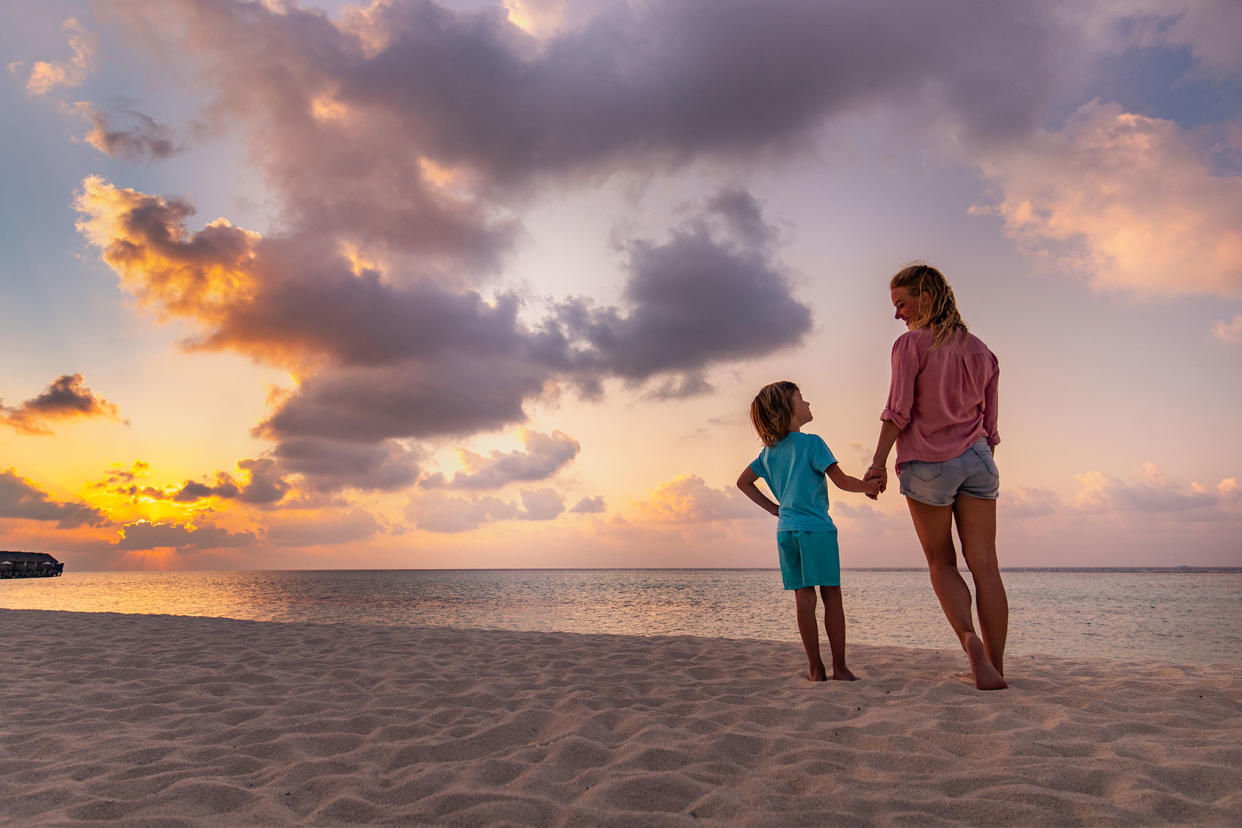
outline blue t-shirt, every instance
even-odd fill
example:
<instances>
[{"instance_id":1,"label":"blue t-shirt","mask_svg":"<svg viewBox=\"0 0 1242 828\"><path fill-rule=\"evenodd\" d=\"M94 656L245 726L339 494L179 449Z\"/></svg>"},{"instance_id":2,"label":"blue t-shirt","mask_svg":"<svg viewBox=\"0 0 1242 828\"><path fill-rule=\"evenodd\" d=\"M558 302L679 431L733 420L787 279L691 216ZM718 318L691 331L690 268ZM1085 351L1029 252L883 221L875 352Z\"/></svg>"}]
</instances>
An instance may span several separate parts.
<instances>
[{"instance_id":1,"label":"blue t-shirt","mask_svg":"<svg viewBox=\"0 0 1242 828\"><path fill-rule=\"evenodd\" d=\"M829 502L825 472L837 461L823 440L817 435L798 432L791 432L775 446L765 447L749 468L766 482L780 505L777 531L836 531L836 527L828 513Z\"/></svg>"}]
</instances>

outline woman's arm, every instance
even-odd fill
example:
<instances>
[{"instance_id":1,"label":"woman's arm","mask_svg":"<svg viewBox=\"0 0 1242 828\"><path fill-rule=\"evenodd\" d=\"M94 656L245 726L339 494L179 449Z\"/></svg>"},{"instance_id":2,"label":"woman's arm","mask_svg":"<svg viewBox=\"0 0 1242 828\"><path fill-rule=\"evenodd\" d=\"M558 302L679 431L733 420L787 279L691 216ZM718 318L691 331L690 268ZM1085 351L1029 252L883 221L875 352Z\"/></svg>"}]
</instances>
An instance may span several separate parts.
<instances>
[{"instance_id":1,"label":"woman's arm","mask_svg":"<svg viewBox=\"0 0 1242 828\"><path fill-rule=\"evenodd\" d=\"M759 477L748 465L742 472L736 482L737 487L741 490L743 494L770 514L774 516L779 516L779 506L767 497L754 485Z\"/></svg>"},{"instance_id":2,"label":"woman's arm","mask_svg":"<svg viewBox=\"0 0 1242 828\"><path fill-rule=\"evenodd\" d=\"M889 455L898 435L901 431L896 424L890 420L883 420L875 451L872 459L871 470L886 470Z\"/></svg>"},{"instance_id":3,"label":"woman's arm","mask_svg":"<svg viewBox=\"0 0 1242 828\"><path fill-rule=\"evenodd\" d=\"M847 474L842 470L838 463L833 463L826 471L827 477L840 489L848 492L865 493L870 497L874 497L880 492L880 485L878 481L865 481Z\"/></svg>"},{"instance_id":4,"label":"woman's arm","mask_svg":"<svg viewBox=\"0 0 1242 828\"><path fill-rule=\"evenodd\" d=\"M879 492L885 491L887 484L887 464L889 455L900 430L896 424L890 420L883 420L871 466L863 477L865 481L878 480L880 485Z\"/></svg>"}]
</instances>

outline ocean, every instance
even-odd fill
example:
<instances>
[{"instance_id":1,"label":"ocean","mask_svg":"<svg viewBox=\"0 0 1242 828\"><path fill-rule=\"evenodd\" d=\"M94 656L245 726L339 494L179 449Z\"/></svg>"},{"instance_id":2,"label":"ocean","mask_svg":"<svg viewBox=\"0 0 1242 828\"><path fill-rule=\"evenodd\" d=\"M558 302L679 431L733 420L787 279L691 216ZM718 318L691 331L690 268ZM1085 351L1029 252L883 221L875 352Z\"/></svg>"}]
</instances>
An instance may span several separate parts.
<instances>
[{"instance_id":1,"label":"ocean","mask_svg":"<svg viewBox=\"0 0 1242 828\"><path fill-rule=\"evenodd\" d=\"M57 579L0 580L0 608L202 616L268 621L649 635L681 635L797 641L792 593L783 592L777 570L646 569L642 570L407 570L173 572L69 572ZM1003 571L1011 607L1007 655L1166 661L1183 664L1242 663L1242 569L1020 569ZM842 576L848 642L939 649L956 647L924 570L845 570Z\"/></svg>"}]
</instances>

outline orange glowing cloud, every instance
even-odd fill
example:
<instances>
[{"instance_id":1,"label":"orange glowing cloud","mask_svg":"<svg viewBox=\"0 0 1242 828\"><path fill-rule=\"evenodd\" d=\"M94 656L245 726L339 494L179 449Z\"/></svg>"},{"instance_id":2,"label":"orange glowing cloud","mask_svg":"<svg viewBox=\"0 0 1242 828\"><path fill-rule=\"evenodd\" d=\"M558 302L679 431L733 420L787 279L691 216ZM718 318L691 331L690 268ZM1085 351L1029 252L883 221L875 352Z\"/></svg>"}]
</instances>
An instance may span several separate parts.
<instances>
[{"instance_id":1,"label":"orange glowing cloud","mask_svg":"<svg viewBox=\"0 0 1242 828\"><path fill-rule=\"evenodd\" d=\"M90 69L97 44L97 38L83 29L76 19L71 18L64 21L62 28L67 34L70 47L73 52L72 57L65 61L39 61L34 64L27 79L26 90L29 95L38 96L46 94L58 86L76 87L81 85ZM11 64L9 68L13 70L19 68L19 64Z\"/></svg>"},{"instance_id":2,"label":"orange glowing cloud","mask_svg":"<svg viewBox=\"0 0 1242 828\"><path fill-rule=\"evenodd\" d=\"M246 300L253 290L253 276L249 270L260 235L234 226L221 217L197 233L187 234L182 222L195 212L189 204L175 199L165 200L128 189L118 189L99 176L85 178L75 205L83 216L76 225L87 239L103 249L103 258L122 277L123 286L144 304L155 304L167 312L216 323L235 305Z\"/></svg>"},{"instance_id":3,"label":"orange glowing cloud","mask_svg":"<svg viewBox=\"0 0 1242 828\"><path fill-rule=\"evenodd\" d=\"M635 503L639 518L647 522L667 523L704 522L760 517L763 513L747 501L732 487L712 488L698 475L680 475L672 480L659 485L643 500Z\"/></svg>"},{"instance_id":4,"label":"orange glowing cloud","mask_svg":"<svg viewBox=\"0 0 1242 828\"><path fill-rule=\"evenodd\" d=\"M1053 254L1060 262L1086 271L1096 286L1153 295L1206 294L1242 297L1242 177L1214 175L1209 163L1175 122L1124 112L1119 105L1094 101L1080 108L1061 131L1037 134L1032 142L982 162L983 170L1000 186L1003 196L995 207L974 208L978 212L999 212L1009 234L1041 249L1049 243L1063 247Z\"/></svg>"}]
</instances>

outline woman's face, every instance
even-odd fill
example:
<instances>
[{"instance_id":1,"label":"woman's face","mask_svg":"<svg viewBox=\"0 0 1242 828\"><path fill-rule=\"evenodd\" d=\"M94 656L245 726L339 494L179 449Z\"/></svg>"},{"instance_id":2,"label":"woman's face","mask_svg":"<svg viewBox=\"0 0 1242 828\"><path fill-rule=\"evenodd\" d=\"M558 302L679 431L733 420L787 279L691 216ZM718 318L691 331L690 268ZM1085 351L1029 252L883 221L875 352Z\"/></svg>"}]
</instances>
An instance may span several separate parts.
<instances>
[{"instance_id":1,"label":"woman's face","mask_svg":"<svg viewBox=\"0 0 1242 828\"><path fill-rule=\"evenodd\" d=\"M895 311L895 318L906 323L908 329L912 329L919 318L920 298L911 294L904 286L891 289L891 296Z\"/></svg>"}]
</instances>

